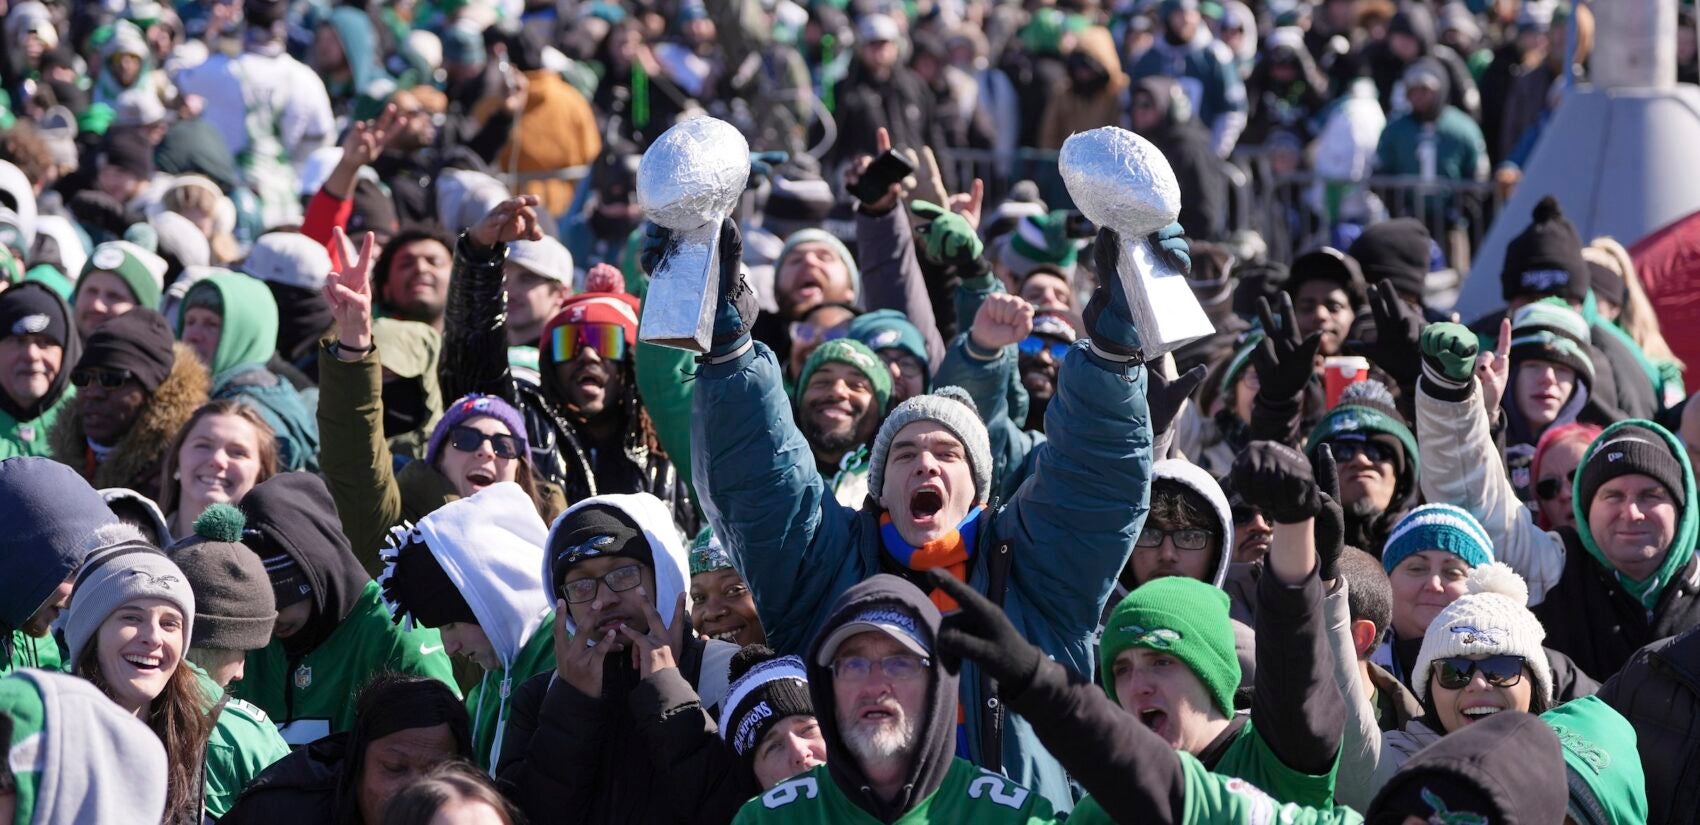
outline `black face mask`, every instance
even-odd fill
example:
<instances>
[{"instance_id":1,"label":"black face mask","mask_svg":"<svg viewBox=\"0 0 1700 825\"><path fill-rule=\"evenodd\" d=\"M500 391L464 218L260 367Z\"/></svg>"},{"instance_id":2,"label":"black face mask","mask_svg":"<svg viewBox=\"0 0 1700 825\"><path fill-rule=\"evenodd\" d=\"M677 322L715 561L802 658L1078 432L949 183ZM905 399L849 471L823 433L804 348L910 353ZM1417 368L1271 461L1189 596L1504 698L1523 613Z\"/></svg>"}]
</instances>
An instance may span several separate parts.
<instances>
[{"instance_id":1,"label":"black face mask","mask_svg":"<svg viewBox=\"0 0 1700 825\"><path fill-rule=\"evenodd\" d=\"M383 384L382 397L384 408L384 436L390 438L415 431L427 424L431 415L422 381L418 379L398 378Z\"/></svg>"},{"instance_id":2,"label":"black face mask","mask_svg":"<svg viewBox=\"0 0 1700 825\"><path fill-rule=\"evenodd\" d=\"M1109 73L1095 61L1077 51L1067 57L1067 65L1073 91L1080 96L1090 96L1098 94L1108 87Z\"/></svg>"}]
</instances>

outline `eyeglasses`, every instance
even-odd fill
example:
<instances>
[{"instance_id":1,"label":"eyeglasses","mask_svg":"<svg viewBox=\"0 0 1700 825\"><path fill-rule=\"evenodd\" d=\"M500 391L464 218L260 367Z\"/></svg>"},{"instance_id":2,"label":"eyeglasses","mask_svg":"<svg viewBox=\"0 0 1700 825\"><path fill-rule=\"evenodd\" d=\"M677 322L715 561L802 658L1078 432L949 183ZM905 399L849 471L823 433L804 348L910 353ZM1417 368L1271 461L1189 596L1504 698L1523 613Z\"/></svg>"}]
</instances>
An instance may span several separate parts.
<instances>
[{"instance_id":1,"label":"eyeglasses","mask_svg":"<svg viewBox=\"0 0 1700 825\"><path fill-rule=\"evenodd\" d=\"M1067 355L1070 345L1061 342L1049 340L1036 335L1031 335L1018 344L1019 355L1026 357L1035 357L1044 352L1048 352L1054 360L1061 362Z\"/></svg>"},{"instance_id":2,"label":"eyeglasses","mask_svg":"<svg viewBox=\"0 0 1700 825\"><path fill-rule=\"evenodd\" d=\"M1211 543L1212 531L1200 528L1186 528L1171 530L1145 526L1136 540L1136 546L1144 548L1156 548L1161 546L1165 537L1172 539L1174 545L1178 550L1195 551L1206 549Z\"/></svg>"},{"instance_id":3,"label":"eyeglasses","mask_svg":"<svg viewBox=\"0 0 1700 825\"><path fill-rule=\"evenodd\" d=\"M127 370L111 370L83 369L73 371L70 378L71 383L78 388L85 388L96 382L104 389L112 390L117 389L133 378L133 374Z\"/></svg>"},{"instance_id":4,"label":"eyeglasses","mask_svg":"<svg viewBox=\"0 0 1700 825\"><path fill-rule=\"evenodd\" d=\"M573 324L569 323L553 328L550 343L554 362L558 364L573 360L583 348L593 350L603 361L618 361L624 357L627 347L624 328L620 325L607 323L593 323Z\"/></svg>"},{"instance_id":5,"label":"eyeglasses","mask_svg":"<svg viewBox=\"0 0 1700 825\"><path fill-rule=\"evenodd\" d=\"M1577 471L1573 469L1563 477L1562 481L1558 478L1547 478L1539 480L1535 487L1535 495L1542 500L1554 500L1561 494L1562 489L1569 489L1573 484Z\"/></svg>"},{"instance_id":6,"label":"eyeglasses","mask_svg":"<svg viewBox=\"0 0 1700 825\"><path fill-rule=\"evenodd\" d=\"M844 338L848 335L849 323L845 322L832 326L819 325L808 321L798 321L791 324L789 328L789 335L794 342L805 345L823 343L827 341Z\"/></svg>"},{"instance_id":7,"label":"eyeglasses","mask_svg":"<svg viewBox=\"0 0 1700 825\"><path fill-rule=\"evenodd\" d=\"M1498 655L1479 660L1475 660L1464 657L1450 657L1433 661L1432 670L1435 680L1441 687L1451 690L1466 688L1476 673L1481 673L1487 684L1498 687L1509 687L1517 685L1522 678L1525 661L1525 657L1513 655Z\"/></svg>"},{"instance_id":8,"label":"eyeglasses","mask_svg":"<svg viewBox=\"0 0 1700 825\"><path fill-rule=\"evenodd\" d=\"M1391 449L1384 445L1373 441L1338 440L1328 442L1336 461L1340 463L1350 462L1362 453L1372 463L1392 463L1394 459Z\"/></svg>"},{"instance_id":9,"label":"eyeglasses","mask_svg":"<svg viewBox=\"0 0 1700 825\"><path fill-rule=\"evenodd\" d=\"M896 654L878 659L856 656L852 656L835 659L831 665L835 680L852 684L859 684L868 680L876 665L886 677L894 682L908 682L919 678L930 665L930 660L911 654Z\"/></svg>"},{"instance_id":10,"label":"eyeglasses","mask_svg":"<svg viewBox=\"0 0 1700 825\"><path fill-rule=\"evenodd\" d=\"M457 450L469 453L476 452L485 441L489 441L493 452L499 459L516 459L521 453L521 446L518 438L508 434L488 434L467 426L458 426L451 429L448 438L450 445Z\"/></svg>"},{"instance_id":11,"label":"eyeglasses","mask_svg":"<svg viewBox=\"0 0 1700 825\"><path fill-rule=\"evenodd\" d=\"M570 604L579 604L588 602L595 598L601 584L606 584L610 591L617 593L631 590L641 584L641 566L636 563L617 568L599 577L587 577L563 582L562 589L565 599Z\"/></svg>"}]
</instances>

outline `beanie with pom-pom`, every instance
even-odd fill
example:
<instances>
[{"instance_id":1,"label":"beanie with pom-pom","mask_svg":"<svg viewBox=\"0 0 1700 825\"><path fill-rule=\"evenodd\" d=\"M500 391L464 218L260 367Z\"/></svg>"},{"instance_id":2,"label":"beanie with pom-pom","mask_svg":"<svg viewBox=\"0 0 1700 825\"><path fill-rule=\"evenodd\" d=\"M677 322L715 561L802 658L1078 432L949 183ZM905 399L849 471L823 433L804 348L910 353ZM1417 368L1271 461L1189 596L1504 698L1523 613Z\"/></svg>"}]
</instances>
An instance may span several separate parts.
<instances>
[{"instance_id":1,"label":"beanie with pom-pom","mask_svg":"<svg viewBox=\"0 0 1700 825\"><path fill-rule=\"evenodd\" d=\"M814 716L804 662L798 656L780 656L766 646L750 644L733 655L728 674L732 680L718 720L720 736L752 772L757 748L768 732L788 717L797 715Z\"/></svg>"},{"instance_id":2,"label":"beanie with pom-pom","mask_svg":"<svg viewBox=\"0 0 1700 825\"><path fill-rule=\"evenodd\" d=\"M231 651L248 651L263 648L269 643L277 616L273 588L260 556L241 542L247 519L241 510L227 503L212 504L194 523L195 534L175 544L168 553L185 575L196 598L197 612L190 647Z\"/></svg>"},{"instance_id":3,"label":"beanie with pom-pom","mask_svg":"<svg viewBox=\"0 0 1700 825\"><path fill-rule=\"evenodd\" d=\"M1552 697L1552 676L1549 662L1542 644L1545 634L1543 626L1527 607L1529 593L1526 582L1509 566L1499 561L1474 567L1466 581L1466 593L1442 610L1431 623L1426 633L1413 672L1412 687L1419 700L1428 701L1432 662L1451 657L1484 658L1501 655L1521 656L1533 680L1533 693L1549 705Z\"/></svg>"},{"instance_id":4,"label":"beanie with pom-pom","mask_svg":"<svg viewBox=\"0 0 1700 825\"><path fill-rule=\"evenodd\" d=\"M1564 215L1556 199L1548 194L1533 209L1531 224L1507 245L1502 268L1502 297L1508 302L1518 297L1542 297L1557 296L1577 304L1583 302L1590 289L1590 271L1582 255L1583 244L1574 226Z\"/></svg>"}]
</instances>

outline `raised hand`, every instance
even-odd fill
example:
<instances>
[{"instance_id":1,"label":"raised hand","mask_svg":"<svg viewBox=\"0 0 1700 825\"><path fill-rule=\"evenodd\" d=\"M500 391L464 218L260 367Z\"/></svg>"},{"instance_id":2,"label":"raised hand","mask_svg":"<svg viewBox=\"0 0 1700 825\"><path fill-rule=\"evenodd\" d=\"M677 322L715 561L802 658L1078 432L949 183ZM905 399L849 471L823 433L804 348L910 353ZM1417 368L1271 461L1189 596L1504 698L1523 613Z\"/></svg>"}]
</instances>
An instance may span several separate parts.
<instances>
[{"instance_id":1,"label":"raised hand","mask_svg":"<svg viewBox=\"0 0 1700 825\"><path fill-rule=\"evenodd\" d=\"M1400 298L1390 281L1383 281L1369 287L1368 302L1373 315L1376 332L1376 342L1349 341L1346 345L1347 352L1367 358L1403 386L1408 386L1415 381L1420 372L1419 340L1427 323L1418 310Z\"/></svg>"},{"instance_id":2,"label":"raised hand","mask_svg":"<svg viewBox=\"0 0 1700 825\"><path fill-rule=\"evenodd\" d=\"M978 236L973 225L964 217L928 201L918 200L910 205L914 214L928 221L915 231L921 243L920 255L925 262L941 270L957 270L972 266L984 251L984 244Z\"/></svg>"},{"instance_id":3,"label":"raised hand","mask_svg":"<svg viewBox=\"0 0 1700 825\"><path fill-rule=\"evenodd\" d=\"M621 625L618 630L629 641L633 667L639 671L641 678L647 678L659 671L677 667L677 658L683 654L686 596L682 593L678 596L671 626L663 625L661 617L649 600L648 592L640 586L637 591L644 600L644 609L649 625L648 633L640 633L628 626Z\"/></svg>"},{"instance_id":4,"label":"raised hand","mask_svg":"<svg viewBox=\"0 0 1700 825\"><path fill-rule=\"evenodd\" d=\"M1275 441L1252 441L1236 458L1231 473L1233 488L1245 502L1262 511L1279 524L1295 524L1316 517L1322 507L1320 489L1309 460L1297 450Z\"/></svg>"},{"instance_id":5,"label":"raised hand","mask_svg":"<svg viewBox=\"0 0 1700 825\"><path fill-rule=\"evenodd\" d=\"M1279 315L1274 314L1266 298L1258 298L1258 311L1263 327L1264 336L1254 353L1254 365L1260 384L1259 394L1268 400L1280 402L1295 398L1301 393L1315 371L1315 358L1321 343L1321 333L1316 332L1301 340L1297 329L1296 318L1290 296L1284 293L1279 298Z\"/></svg>"},{"instance_id":6,"label":"raised hand","mask_svg":"<svg viewBox=\"0 0 1700 825\"><path fill-rule=\"evenodd\" d=\"M844 171L844 183L846 190L853 190L863 174L877 157L892 149L892 145L889 132L882 126L876 133L876 151L874 155L865 155L857 158L851 166ZM879 214L887 213L896 206L904 191L904 182L896 182L889 186L886 192L876 201L863 203L863 208L870 213Z\"/></svg>"},{"instance_id":7,"label":"raised hand","mask_svg":"<svg viewBox=\"0 0 1700 825\"><path fill-rule=\"evenodd\" d=\"M370 232L364 233L358 255L352 254L352 245L341 226L333 227L333 241L343 253L344 267L328 274L323 293L335 319L341 346L356 356L370 350L372 338L372 299L370 273L373 262L374 235Z\"/></svg>"},{"instance_id":8,"label":"raised hand","mask_svg":"<svg viewBox=\"0 0 1700 825\"><path fill-rule=\"evenodd\" d=\"M543 234L537 209L541 200L535 195L522 195L507 200L494 207L476 224L467 231L468 240L476 248L487 250L518 240L542 240Z\"/></svg>"},{"instance_id":9,"label":"raised hand","mask_svg":"<svg viewBox=\"0 0 1700 825\"><path fill-rule=\"evenodd\" d=\"M1153 434L1161 434L1168 431L1183 405L1204 378L1207 372L1205 365L1200 364L1174 379L1168 379L1166 369L1152 369L1148 371L1147 402L1151 417Z\"/></svg>"},{"instance_id":10,"label":"raised hand","mask_svg":"<svg viewBox=\"0 0 1700 825\"><path fill-rule=\"evenodd\" d=\"M1438 387L1457 391L1467 386L1476 370L1479 346L1477 336L1463 325L1452 323L1435 323L1423 331L1419 339L1420 367L1426 379Z\"/></svg>"},{"instance_id":11,"label":"raised hand","mask_svg":"<svg viewBox=\"0 0 1700 825\"><path fill-rule=\"evenodd\" d=\"M1502 400L1509 380L1509 352L1511 344L1511 320L1507 316L1502 322L1494 352L1482 354L1477 360L1476 373L1482 386L1483 402L1491 422L1497 421Z\"/></svg>"},{"instance_id":12,"label":"raised hand","mask_svg":"<svg viewBox=\"0 0 1700 825\"><path fill-rule=\"evenodd\" d=\"M959 610L944 617L936 641L942 665L951 672L958 672L962 659L975 662L997 681L1001 692L1006 698L1018 695L1030 685L1044 655L1039 648L1026 640L997 606L965 583L937 568L928 572L932 585L950 596L959 605Z\"/></svg>"},{"instance_id":13,"label":"raised hand","mask_svg":"<svg viewBox=\"0 0 1700 825\"><path fill-rule=\"evenodd\" d=\"M947 207L953 212L961 216L969 225L973 229L977 231L981 221L985 188L984 183L980 178L974 178L969 192L953 194L948 198Z\"/></svg>"},{"instance_id":14,"label":"raised hand","mask_svg":"<svg viewBox=\"0 0 1700 825\"><path fill-rule=\"evenodd\" d=\"M611 629L600 636L594 636L588 629L576 637L567 630L566 623L569 612L564 600L557 598L553 645L557 662L556 670L560 679L590 698L601 698L605 658L612 648L610 644L616 636L616 630Z\"/></svg>"},{"instance_id":15,"label":"raised hand","mask_svg":"<svg viewBox=\"0 0 1700 825\"><path fill-rule=\"evenodd\" d=\"M992 293L985 298L977 312L970 330L970 339L975 346L984 351L1001 351L1004 347L1017 344L1026 339L1032 333L1034 310L1033 305L1018 296L1005 293Z\"/></svg>"},{"instance_id":16,"label":"raised hand","mask_svg":"<svg viewBox=\"0 0 1700 825\"><path fill-rule=\"evenodd\" d=\"M341 162L356 167L373 163L397 136L405 130L411 120L409 115L401 113L394 103L387 105L376 118L354 123L342 142L343 156Z\"/></svg>"}]
</instances>

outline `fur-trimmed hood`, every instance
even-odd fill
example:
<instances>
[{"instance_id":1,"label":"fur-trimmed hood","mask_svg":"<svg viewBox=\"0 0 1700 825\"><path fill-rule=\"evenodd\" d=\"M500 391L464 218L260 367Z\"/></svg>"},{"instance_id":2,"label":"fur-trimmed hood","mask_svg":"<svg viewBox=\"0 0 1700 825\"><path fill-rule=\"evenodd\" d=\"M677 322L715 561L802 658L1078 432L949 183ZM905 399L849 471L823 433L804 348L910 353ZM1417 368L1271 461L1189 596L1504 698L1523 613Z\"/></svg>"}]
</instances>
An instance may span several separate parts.
<instances>
[{"instance_id":1,"label":"fur-trimmed hood","mask_svg":"<svg viewBox=\"0 0 1700 825\"><path fill-rule=\"evenodd\" d=\"M97 489L118 487L131 489L155 501L159 498L162 480L160 476L164 450L195 411L208 400L210 377L193 350L181 343L175 343L172 370L150 398L127 433L116 444L111 454L90 473L84 472L88 447L79 414L83 396L76 397L68 413L58 417L50 436L52 457L76 469Z\"/></svg>"}]
</instances>

